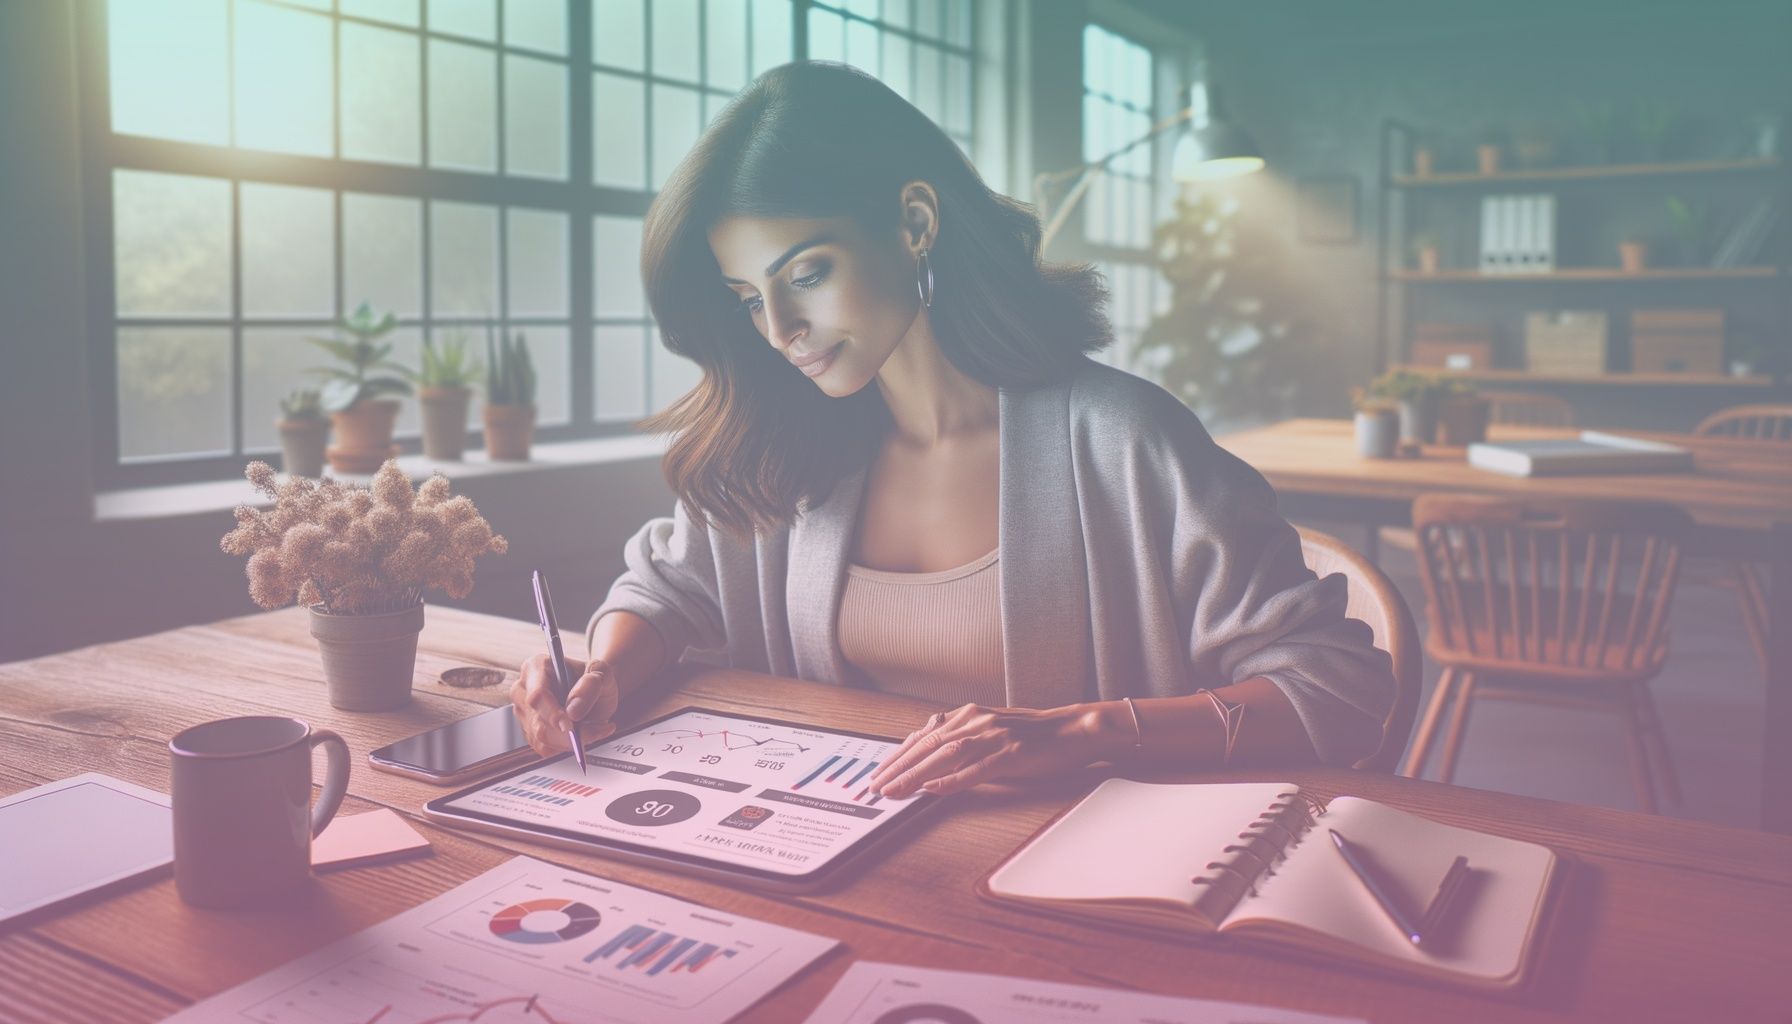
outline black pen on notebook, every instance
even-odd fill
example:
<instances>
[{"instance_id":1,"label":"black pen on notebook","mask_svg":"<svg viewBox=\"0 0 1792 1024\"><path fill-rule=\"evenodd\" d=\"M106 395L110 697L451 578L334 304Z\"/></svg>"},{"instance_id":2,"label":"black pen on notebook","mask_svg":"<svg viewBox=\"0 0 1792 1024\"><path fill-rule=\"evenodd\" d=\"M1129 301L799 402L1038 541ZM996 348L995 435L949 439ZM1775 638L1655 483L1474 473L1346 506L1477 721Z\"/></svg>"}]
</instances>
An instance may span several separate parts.
<instances>
[{"instance_id":1,"label":"black pen on notebook","mask_svg":"<svg viewBox=\"0 0 1792 1024\"><path fill-rule=\"evenodd\" d=\"M545 575L539 569L532 572L534 594L541 626L546 637L550 655L557 682L557 695L564 705L576 680L572 679L564 657L563 647L552 608L551 597ZM577 721L572 721L569 733L573 755L583 774L587 771L586 758L580 738Z\"/></svg>"},{"instance_id":2,"label":"black pen on notebook","mask_svg":"<svg viewBox=\"0 0 1792 1024\"><path fill-rule=\"evenodd\" d=\"M1398 904L1383 888L1358 857L1355 846L1334 830L1328 829L1328 833L1346 863L1363 884L1386 915L1415 946L1422 945L1423 939L1420 928L1402 911Z\"/></svg>"}]
</instances>

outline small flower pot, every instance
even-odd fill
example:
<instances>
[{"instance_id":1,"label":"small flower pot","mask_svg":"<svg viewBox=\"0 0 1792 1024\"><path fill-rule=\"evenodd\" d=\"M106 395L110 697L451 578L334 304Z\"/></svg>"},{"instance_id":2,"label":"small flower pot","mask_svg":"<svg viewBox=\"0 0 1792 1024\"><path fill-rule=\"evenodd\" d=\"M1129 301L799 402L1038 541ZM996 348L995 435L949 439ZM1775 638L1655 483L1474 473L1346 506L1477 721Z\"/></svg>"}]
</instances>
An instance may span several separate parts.
<instances>
[{"instance_id":1,"label":"small flower pot","mask_svg":"<svg viewBox=\"0 0 1792 1024\"><path fill-rule=\"evenodd\" d=\"M1477 147L1477 162L1480 175L1495 175L1501 172L1501 150L1498 145L1488 144L1482 144Z\"/></svg>"},{"instance_id":2,"label":"small flower pot","mask_svg":"<svg viewBox=\"0 0 1792 1024\"><path fill-rule=\"evenodd\" d=\"M288 475L313 478L321 476L331 428L330 421L321 417L280 418L276 422L281 436L282 448L282 468Z\"/></svg>"},{"instance_id":3,"label":"small flower pot","mask_svg":"<svg viewBox=\"0 0 1792 1024\"><path fill-rule=\"evenodd\" d=\"M1412 153L1413 173L1414 177L1430 177L1435 171L1435 158L1433 150L1427 146L1419 146L1414 148Z\"/></svg>"},{"instance_id":4,"label":"small flower pot","mask_svg":"<svg viewBox=\"0 0 1792 1024\"><path fill-rule=\"evenodd\" d=\"M1424 274L1436 274L1440 266L1439 250L1434 246L1426 246L1416 249L1416 258L1419 271Z\"/></svg>"},{"instance_id":5,"label":"small flower pot","mask_svg":"<svg viewBox=\"0 0 1792 1024\"><path fill-rule=\"evenodd\" d=\"M401 707L410 701L419 634L424 622L423 603L399 611L363 615L326 613L320 603L310 606L310 630L319 645L331 706L337 709L351 711L385 711Z\"/></svg>"},{"instance_id":6,"label":"small flower pot","mask_svg":"<svg viewBox=\"0 0 1792 1024\"><path fill-rule=\"evenodd\" d=\"M1728 367L1730 375L1737 378L1745 378L1753 376L1757 372L1755 364L1751 361L1738 359L1729 361Z\"/></svg>"},{"instance_id":7,"label":"small flower pot","mask_svg":"<svg viewBox=\"0 0 1792 1024\"><path fill-rule=\"evenodd\" d=\"M1627 273L1639 273L1647 267L1648 247L1646 243L1640 242L1623 242L1618 245L1621 269Z\"/></svg>"},{"instance_id":8,"label":"small flower pot","mask_svg":"<svg viewBox=\"0 0 1792 1024\"><path fill-rule=\"evenodd\" d=\"M529 460L536 415L536 407L517 405L486 405L483 410L486 450L489 458L495 461L524 461Z\"/></svg>"},{"instance_id":9,"label":"small flower pot","mask_svg":"<svg viewBox=\"0 0 1792 1024\"><path fill-rule=\"evenodd\" d=\"M467 414L472 392L466 388L425 388L418 391L422 414L423 446L425 457L437 461L461 461L465 452L467 429Z\"/></svg>"},{"instance_id":10,"label":"small flower pot","mask_svg":"<svg viewBox=\"0 0 1792 1024\"><path fill-rule=\"evenodd\" d=\"M397 399L371 399L358 402L344 410L332 413L331 419L335 429L337 444L329 448L327 452L331 467L338 473L366 474L375 472L388 459L396 456L400 449L391 441L401 405Z\"/></svg>"},{"instance_id":11,"label":"small flower pot","mask_svg":"<svg viewBox=\"0 0 1792 1024\"><path fill-rule=\"evenodd\" d=\"M1392 409L1357 411L1354 421L1356 442L1359 455L1369 458L1392 458L1396 456L1400 437L1399 433L1400 419L1397 412Z\"/></svg>"},{"instance_id":12,"label":"small flower pot","mask_svg":"<svg viewBox=\"0 0 1792 1024\"><path fill-rule=\"evenodd\" d=\"M1434 398L1400 400L1398 407L1399 433L1401 442L1420 445L1432 443L1436 432L1438 403Z\"/></svg>"},{"instance_id":13,"label":"small flower pot","mask_svg":"<svg viewBox=\"0 0 1792 1024\"><path fill-rule=\"evenodd\" d=\"M1455 395L1445 399L1438 404L1437 438L1440 444L1454 446L1464 446L1485 440L1491 411L1491 402L1486 398L1474 395Z\"/></svg>"}]
</instances>

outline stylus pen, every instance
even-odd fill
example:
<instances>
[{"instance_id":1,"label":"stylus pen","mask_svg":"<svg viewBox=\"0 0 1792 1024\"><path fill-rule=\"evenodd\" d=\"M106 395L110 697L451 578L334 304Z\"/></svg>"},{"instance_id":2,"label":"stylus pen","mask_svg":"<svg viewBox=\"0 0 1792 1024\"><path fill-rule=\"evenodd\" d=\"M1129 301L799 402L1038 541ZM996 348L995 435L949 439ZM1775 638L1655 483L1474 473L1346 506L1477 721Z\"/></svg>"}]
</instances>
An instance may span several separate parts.
<instances>
[{"instance_id":1,"label":"stylus pen","mask_svg":"<svg viewBox=\"0 0 1792 1024\"><path fill-rule=\"evenodd\" d=\"M533 589L540 623L546 637L557 681L557 696L565 704L575 682L565 661L563 647L552 608L551 598L546 577L539 569L532 572ZM568 732L574 757L583 775L587 770L586 758L580 738L578 723L574 720Z\"/></svg>"},{"instance_id":2,"label":"stylus pen","mask_svg":"<svg viewBox=\"0 0 1792 1024\"><path fill-rule=\"evenodd\" d=\"M1422 945L1422 934L1417 925L1409 919L1357 856L1356 847L1335 831L1328 829L1328 833L1342 856L1352 871L1361 881L1387 916L1414 945Z\"/></svg>"}]
</instances>

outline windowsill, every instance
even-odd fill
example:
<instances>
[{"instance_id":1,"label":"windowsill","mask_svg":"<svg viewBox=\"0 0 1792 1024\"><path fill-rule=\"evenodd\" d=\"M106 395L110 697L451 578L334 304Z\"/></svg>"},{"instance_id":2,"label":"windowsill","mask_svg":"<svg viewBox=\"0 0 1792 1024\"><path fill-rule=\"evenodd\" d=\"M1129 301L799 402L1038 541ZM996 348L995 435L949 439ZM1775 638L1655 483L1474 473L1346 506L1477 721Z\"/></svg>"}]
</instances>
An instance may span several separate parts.
<instances>
[{"instance_id":1,"label":"windowsill","mask_svg":"<svg viewBox=\"0 0 1792 1024\"><path fill-rule=\"evenodd\" d=\"M414 482L422 482L438 471L455 481L475 478L539 474L645 459L659 459L665 454L666 438L659 436L630 436L532 445L530 462L492 462L480 451L469 451L464 462L437 462L420 455L401 456L397 461ZM226 480L99 492L95 499L95 518L97 522L154 519L229 510L240 504L265 507L272 503L245 479ZM366 485L371 476L331 474L337 480Z\"/></svg>"}]
</instances>

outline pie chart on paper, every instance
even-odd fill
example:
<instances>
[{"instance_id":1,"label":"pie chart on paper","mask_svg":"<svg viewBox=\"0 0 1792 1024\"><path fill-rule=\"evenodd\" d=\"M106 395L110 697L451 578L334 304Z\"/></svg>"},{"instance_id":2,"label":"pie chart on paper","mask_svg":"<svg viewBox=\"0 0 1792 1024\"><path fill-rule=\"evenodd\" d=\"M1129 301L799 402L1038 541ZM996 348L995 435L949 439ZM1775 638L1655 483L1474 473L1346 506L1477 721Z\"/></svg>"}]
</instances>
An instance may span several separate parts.
<instances>
[{"instance_id":1,"label":"pie chart on paper","mask_svg":"<svg viewBox=\"0 0 1792 1024\"><path fill-rule=\"evenodd\" d=\"M583 936L596 929L601 919L599 912L589 905L572 900L553 898L542 898L514 904L496 913L488 925L493 935L508 941L527 944L559 943Z\"/></svg>"}]
</instances>

